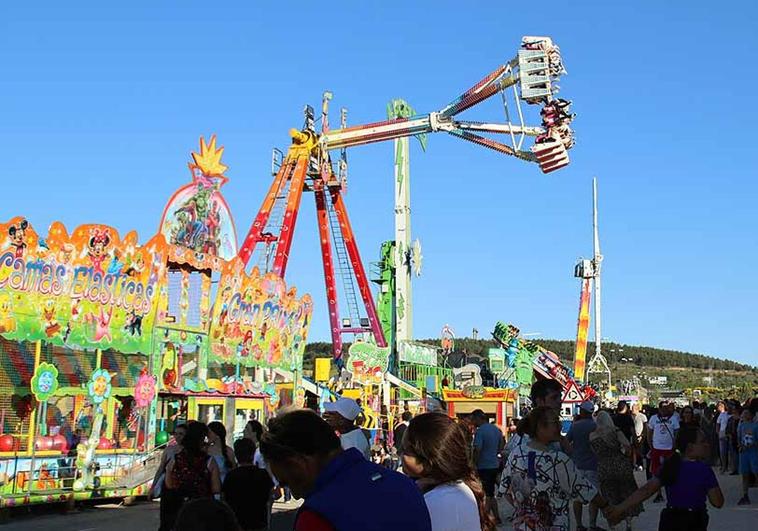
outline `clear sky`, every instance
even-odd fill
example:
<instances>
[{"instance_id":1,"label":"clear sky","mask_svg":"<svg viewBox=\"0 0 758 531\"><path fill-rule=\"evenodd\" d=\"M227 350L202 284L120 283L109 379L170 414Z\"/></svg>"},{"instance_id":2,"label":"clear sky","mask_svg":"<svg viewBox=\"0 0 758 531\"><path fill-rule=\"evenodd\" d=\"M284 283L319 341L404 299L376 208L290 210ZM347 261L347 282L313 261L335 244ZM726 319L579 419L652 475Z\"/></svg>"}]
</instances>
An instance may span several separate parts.
<instances>
[{"instance_id":1,"label":"clear sky","mask_svg":"<svg viewBox=\"0 0 758 531\"><path fill-rule=\"evenodd\" d=\"M430 137L426 154L413 144L411 162L414 235L422 240L425 270L414 286L416 337L437 337L445 322L465 336L475 327L486 336L498 319L553 339L575 336L580 283L571 274L576 258L591 255L591 176L599 176L602 251L604 255L603 336L615 341L693 351L758 364L756 259L758 250L755 108L758 3L745 1L719 4L703 0L690 2L250 2L55 2L4 2L0 10L0 140L2 148L0 220L23 213L41 232L56 218L71 228L86 222L105 222L122 231L137 229L143 242L156 231L164 204L173 191L189 179L186 164L201 135L218 134L231 182L224 188L242 239L270 183L270 148L288 146L288 128L301 126L303 104L319 105L323 89L334 91L332 123L340 106L347 106L352 125L383 119L388 99L403 96L420 112L435 111L491 70L514 56L522 35L550 35L560 45L569 74L561 80L561 96L574 100L576 143L570 167L545 177L538 168L441 134ZM377 260L381 242L393 236L392 146L388 143L351 149L348 203L364 262ZM305 196L287 275L287 281L314 295L316 309L310 340L329 338L313 200ZM470 117L501 121L503 108L493 103Z\"/></svg>"}]
</instances>

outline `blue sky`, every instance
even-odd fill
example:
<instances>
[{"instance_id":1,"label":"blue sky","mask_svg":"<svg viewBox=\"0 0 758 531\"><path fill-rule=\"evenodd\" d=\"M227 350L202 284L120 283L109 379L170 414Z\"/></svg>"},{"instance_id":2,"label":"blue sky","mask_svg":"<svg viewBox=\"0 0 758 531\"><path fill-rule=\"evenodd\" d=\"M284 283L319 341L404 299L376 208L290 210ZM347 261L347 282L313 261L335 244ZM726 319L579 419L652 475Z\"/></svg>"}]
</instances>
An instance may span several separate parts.
<instances>
[{"instance_id":1,"label":"blue sky","mask_svg":"<svg viewBox=\"0 0 758 531\"><path fill-rule=\"evenodd\" d=\"M615 341L688 350L758 364L756 259L758 226L754 205L758 195L752 98L756 83L756 7L751 1L714 7L712 2L567 2L519 4L518 10L508 2L186 2L106 2L5 3L0 10L0 144L4 147L0 177L4 191L0 219L23 213L40 231L57 218L71 228L85 222L104 222L124 231L136 228L144 241L156 231L165 201L189 178L185 165L200 136L218 133L231 181L224 189L242 238L268 189L271 147L286 148L288 128L301 126L303 104L318 106L323 89L334 91L332 123L340 106L347 106L352 125L383 119L388 99L404 96L420 113L435 110L515 54L522 35L551 35L560 46L570 75L563 77L561 96L574 100L576 143L570 167L545 177L538 168L444 135L431 136L426 154L414 143L411 157L413 232L424 244L424 274L414 285L416 337L436 336L446 322L464 336L475 326L485 335L499 319L551 338L574 337L580 288L571 271L577 257L591 254L591 176L599 176L602 246L604 261L603 335ZM377 259L381 241L392 238L392 147L388 143L351 149L348 205L365 263ZM310 339L329 337L313 200L305 196L287 275L287 281L312 294L317 306ZM500 120L503 109L494 103L465 117Z\"/></svg>"}]
</instances>

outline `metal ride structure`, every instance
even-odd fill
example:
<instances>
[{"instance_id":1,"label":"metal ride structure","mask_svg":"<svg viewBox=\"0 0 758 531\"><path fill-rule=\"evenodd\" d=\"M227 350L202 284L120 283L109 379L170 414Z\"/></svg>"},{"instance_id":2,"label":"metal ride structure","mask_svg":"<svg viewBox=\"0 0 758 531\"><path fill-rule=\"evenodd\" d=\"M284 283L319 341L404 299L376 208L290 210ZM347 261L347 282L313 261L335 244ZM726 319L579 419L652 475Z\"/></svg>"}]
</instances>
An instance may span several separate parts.
<instances>
[{"instance_id":1,"label":"metal ride structure","mask_svg":"<svg viewBox=\"0 0 758 531\"><path fill-rule=\"evenodd\" d=\"M600 251L597 199L597 179L593 177L593 259L581 259L575 266L575 277L582 279L582 287L580 301L580 312L577 333L577 349L575 353L575 374L580 367L582 371L582 376L577 374L578 379L584 379L584 355L586 351L590 309L590 293L594 293L594 301L595 305L594 316L595 352L587 365L586 376L587 384L591 374L601 375L602 380L600 384L609 393L611 386L611 372L606 359L601 350L601 266L603 257Z\"/></svg>"},{"instance_id":2,"label":"metal ride structure","mask_svg":"<svg viewBox=\"0 0 758 531\"><path fill-rule=\"evenodd\" d=\"M247 267L253 257L261 273L270 271L284 278L288 262L303 192L314 192L334 356L337 366L343 366L343 335L371 336L378 347L386 347L388 342L378 317L370 287L348 215L344 199L347 174L346 148L437 132L444 132L498 152L538 164L545 174L569 164L568 151L574 144L569 101L553 97L558 89L554 82L565 72L559 48L548 37L524 37L516 57L496 69L439 111L424 115L395 117L384 121L351 127L346 127L346 110L341 112L341 128L333 130L329 129L328 110L331 93L325 93L322 104L321 131L317 132L313 107L306 106L304 127L300 130L290 129L292 143L281 160L274 158L275 178L238 252L238 256ZM505 113L505 124L458 120L458 114L498 94L501 95ZM527 126L521 105L522 101L528 104L541 106L541 126ZM346 308L343 319L338 300L337 275L341 277ZM483 132L506 135L506 143L482 136ZM534 142L528 149L525 144L526 137L534 138ZM333 150L340 150L336 161L332 156Z\"/></svg>"}]
</instances>

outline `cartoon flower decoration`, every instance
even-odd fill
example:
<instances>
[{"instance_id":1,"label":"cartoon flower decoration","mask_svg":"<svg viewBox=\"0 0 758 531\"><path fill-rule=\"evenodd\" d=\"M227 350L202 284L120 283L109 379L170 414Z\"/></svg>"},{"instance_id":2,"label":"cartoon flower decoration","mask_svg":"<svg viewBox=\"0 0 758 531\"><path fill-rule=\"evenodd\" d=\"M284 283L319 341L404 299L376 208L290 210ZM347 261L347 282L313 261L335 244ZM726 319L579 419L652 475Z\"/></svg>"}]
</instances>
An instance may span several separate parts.
<instances>
[{"instance_id":1,"label":"cartoon flower decoration","mask_svg":"<svg viewBox=\"0 0 758 531\"><path fill-rule=\"evenodd\" d=\"M91 399L94 404L99 405L105 400L110 397L112 387L111 384L111 376L106 369L97 369L91 375L88 386L88 392Z\"/></svg>"},{"instance_id":2,"label":"cartoon flower decoration","mask_svg":"<svg viewBox=\"0 0 758 531\"><path fill-rule=\"evenodd\" d=\"M36 399L41 402L46 401L49 397L55 393L58 388L58 369L53 365L46 362L40 363L31 381L31 385L32 391Z\"/></svg>"},{"instance_id":3,"label":"cartoon flower decoration","mask_svg":"<svg viewBox=\"0 0 758 531\"><path fill-rule=\"evenodd\" d=\"M156 392L154 377L148 374L141 374L138 378L135 386L134 395L137 407L147 407L152 401Z\"/></svg>"}]
</instances>

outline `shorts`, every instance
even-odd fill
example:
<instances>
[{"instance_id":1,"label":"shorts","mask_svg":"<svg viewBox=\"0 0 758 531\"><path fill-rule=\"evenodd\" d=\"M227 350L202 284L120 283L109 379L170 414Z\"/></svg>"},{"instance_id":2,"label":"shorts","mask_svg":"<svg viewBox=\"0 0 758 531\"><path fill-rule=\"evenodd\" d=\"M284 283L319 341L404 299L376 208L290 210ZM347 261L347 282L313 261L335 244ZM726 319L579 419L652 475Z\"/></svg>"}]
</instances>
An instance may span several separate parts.
<instances>
[{"instance_id":1,"label":"shorts","mask_svg":"<svg viewBox=\"0 0 758 531\"><path fill-rule=\"evenodd\" d=\"M600 487L598 473L596 470L588 470L578 469L581 474L597 489L599 490Z\"/></svg>"},{"instance_id":2,"label":"shorts","mask_svg":"<svg viewBox=\"0 0 758 531\"><path fill-rule=\"evenodd\" d=\"M658 531L707 531L709 520L708 512L704 509L698 510L668 507L661 510Z\"/></svg>"},{"instance_id":3,"label":"shorts","mask_svg":"<svg viewBox=\"0 0 758 531\"><path fill-rule=\"evenodd\" d=\"M752 448L739 454L739 473L745 475L753 473L754 474L758 474L758 448Z\"/></svg>"},{"instance_id":4,"label":"shorts","mask_svg":"<svg viewBox=\"0 0 758 531\"><path fill-rule=\"evenodd\" d=\"M653 476L657 476L659 473L663 463L665 459L673 455L674 451L673 449L667 450L651 449L651 456L650 471Z\"/></svg>"},{"instance_id":5,"label":"shorts","mask_svg":"<svg viewBox=\"0 0 758 531\"><path fill-rule=\"evenodd\" d=\"M494 497L498 474L498 469L478 469L478 474L483 486L483 489L487 497Z\"/></svg>"}]
</instances>

